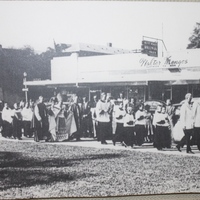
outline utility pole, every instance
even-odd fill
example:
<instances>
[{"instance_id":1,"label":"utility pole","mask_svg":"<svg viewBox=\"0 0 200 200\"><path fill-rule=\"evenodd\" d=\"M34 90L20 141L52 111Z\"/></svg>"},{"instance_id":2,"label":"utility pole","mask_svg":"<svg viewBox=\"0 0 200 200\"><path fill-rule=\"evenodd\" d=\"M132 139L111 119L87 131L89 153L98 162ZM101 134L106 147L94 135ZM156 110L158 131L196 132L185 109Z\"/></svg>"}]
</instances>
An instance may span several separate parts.
<instances>
[{"instance_id":1,"label":"utility pole","mask_svg":"<svg viewBox=\"0 0 200 200\"><path fill-rule=\"evenodd\" d=\"M25 71L23 74L23 80L24 88L21 90L25 92L25 101L28 102L28 90L27 86L25 82L27 81L27 74Z\"/></svg>"}]
</instances>

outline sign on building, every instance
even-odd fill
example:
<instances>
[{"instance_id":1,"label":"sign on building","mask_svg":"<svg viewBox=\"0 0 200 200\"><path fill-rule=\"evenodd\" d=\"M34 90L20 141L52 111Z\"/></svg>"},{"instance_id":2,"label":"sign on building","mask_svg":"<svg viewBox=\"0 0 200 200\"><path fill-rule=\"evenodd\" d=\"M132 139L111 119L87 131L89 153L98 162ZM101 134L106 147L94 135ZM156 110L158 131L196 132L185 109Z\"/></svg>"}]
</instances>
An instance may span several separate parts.
<instances>
[{"instance_id":1,"label":"sign on building","mask_svg":"<svg viewBox=\"0 0 200 200\"><path fill-rule=\"evenodd\" d=\"M149 56L156 57L158 57L158 44L157 42L153 42L145 40L143 40L142 43L141 49L141 53L146 54Z\"/></svg>"}]
</instances>

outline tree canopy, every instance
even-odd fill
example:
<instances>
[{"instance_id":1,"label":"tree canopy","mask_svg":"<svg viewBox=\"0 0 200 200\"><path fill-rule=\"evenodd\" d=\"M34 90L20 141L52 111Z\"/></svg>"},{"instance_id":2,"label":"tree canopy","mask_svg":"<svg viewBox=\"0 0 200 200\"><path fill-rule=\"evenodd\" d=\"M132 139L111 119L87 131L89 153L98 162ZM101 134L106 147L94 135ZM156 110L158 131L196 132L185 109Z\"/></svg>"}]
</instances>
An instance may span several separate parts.
<instances>
[{"instance_id":1,"label":"tree canopy","mask_svg":"<svg viewBox=\"0 0 200 200\"><path fill-rule=\"evenodd\" d=\"M3 91L9 91L9 93L14 94L12 95L17 94L18 96L23 98L24 95L22 91L23 85L23 73L26 72L27 74L27 80L31 81L35 79L45 80L46 79L50 79L51 75L51 59L53 58L54 54L49 52L53 51L48 49L47 50L47 51L41 54L37 54L32 47L28 46L24 46L26 47L20 49L6 48L2 48L0 54L0 87L1 87Z\"/></svg>"},{"instance_id":2,"label":"tree canopy","mask_svg":"<svg viewBox=\"0 0 200 200\"><path fill-rule=\"evenodd\" d=\"M187 49L191 49L200 48L200 23L198 22L197 22L195 27L194 28L193 32L191 36L189 38L190 43L188 44Z\"/></svg>"}]
</instances>

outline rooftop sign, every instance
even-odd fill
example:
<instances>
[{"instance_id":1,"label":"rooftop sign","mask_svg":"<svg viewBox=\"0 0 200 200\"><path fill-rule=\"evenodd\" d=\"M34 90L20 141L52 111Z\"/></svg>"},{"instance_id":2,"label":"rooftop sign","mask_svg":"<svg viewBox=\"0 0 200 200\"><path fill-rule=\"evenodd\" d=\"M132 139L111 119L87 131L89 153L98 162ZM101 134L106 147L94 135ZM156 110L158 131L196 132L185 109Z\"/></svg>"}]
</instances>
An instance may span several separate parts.
<instances>
[{"instance_id":1,"label":"rooftop sign","mask_svg":"<svg viewBox=\"0 0 200 200\"><path fill-rule=\"evenodd\" d=\"M153 42L145 40L143 40L142 43L141 49L141 53L146 54L149 56L156 57L158 57L158 44L157 42Z\"/></svg>"}]
</instances>

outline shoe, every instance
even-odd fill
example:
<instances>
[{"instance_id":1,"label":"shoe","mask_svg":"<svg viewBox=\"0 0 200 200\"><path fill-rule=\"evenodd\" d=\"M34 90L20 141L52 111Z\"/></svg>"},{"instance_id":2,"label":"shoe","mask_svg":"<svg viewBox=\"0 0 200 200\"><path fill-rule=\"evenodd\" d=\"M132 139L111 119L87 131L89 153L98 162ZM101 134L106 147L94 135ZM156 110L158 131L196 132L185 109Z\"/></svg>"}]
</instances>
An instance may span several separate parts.
<instances>
[{"instance_id":1,"label":"shoe","mask_svg":"<svg viewBox=\"0 0 200 200\"><path fill-rule=\"evenodd\" d=\"M192 151L187 151L187 153L192 154L196 154Z\"/></svg>"},{"instance_id":2,"label":"shoe","mask_svg":"<svg viewBox=\"0 0 200 200\"><path fill-rule=\"evenodd\" d=\"M123 142L121 143L123 147L124 146L127 147L127 145Z\"/></svg>"},{"instance_id":3,"label":"shoe","mask_svg":"<svg viewBox=\"0 0 200 200\"><path fill-rule=\"evenodd\" d=\"M18 138L18 140L22 140L22 138Z\"/></svg>"},{"instance_id":4,"label":"shoe","mask_svg":"<svg viewBox=\"0 0 200 200\"><path fill-rule=\"evenodd\" d=\"M46 141L44 140L39 140L38 142L40 143L44 143Z\"/></svg>"},{"instance_id":5,"label":"shoe","mask_svg":"<svg viewBox=\"0 0 200 200\"><path fill-rule=\"evenodd\" d=\"M131 148L134 148L135 145L133 144L132 143Z\"/></svg>"},{"instance_id":6,"label":"shoe","mask_svg":"<svg viewBox=\"0 0 200 200\"><path fill-rule=\"evenodd\" d=\"M43 140L47 140L48 139L45 135L43 138Z\"/></svg>"},{"instance_id":7,"label":"shoe","mask_svg":"<svg viewBox=\"0 0 200 200\"><path fill-rule=\"evenodd\" d=\"M180 146L177 145L176 147L179 152L181 152Z\"/></svg>"},{"instance_id":8,"label":"shoe","mask_svg":"<svg viewBox=\"0 0 200 200\"><path fill-rule=\"evenodd\" d=\"M100 143L102 144L107 144L107 142L105 141L103 142Z\"/></svg>"}]
</instances>

